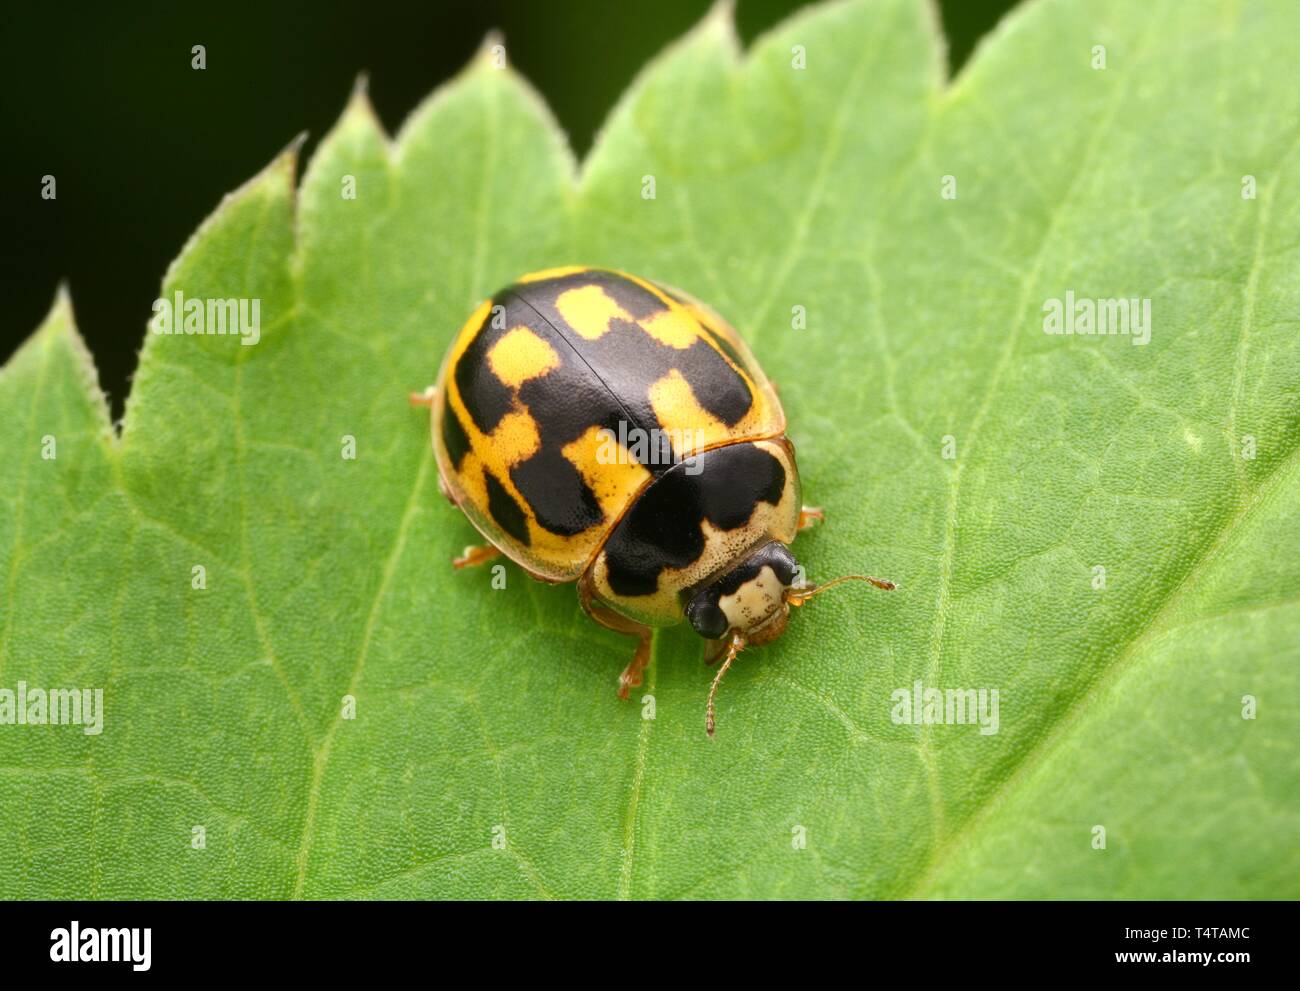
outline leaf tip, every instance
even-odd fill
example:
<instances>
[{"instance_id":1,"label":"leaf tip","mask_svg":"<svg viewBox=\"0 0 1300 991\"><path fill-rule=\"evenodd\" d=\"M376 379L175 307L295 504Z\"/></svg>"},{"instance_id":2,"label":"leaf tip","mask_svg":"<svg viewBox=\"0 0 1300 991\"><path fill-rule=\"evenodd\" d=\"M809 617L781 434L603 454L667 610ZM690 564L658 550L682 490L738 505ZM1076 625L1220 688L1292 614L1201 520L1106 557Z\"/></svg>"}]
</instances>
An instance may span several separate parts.
<instances>
[{"instance_id":1,"label":"leaf tip","mask_svg":"<svg viewBox=\"0 0 1300 991\"><path fill-rule=\"evenodd\" d=\"M267 170L287 168L291 176L296 172L298 156L309 137L309 131L303 130L297 134L273 160L268 166Z\"/></svg>"},{"instance_id":2,"label":"leaf tip","mask_svg":"<svg viewBox=\"0 0 1300 991\"><path fill-rule=\"evenodd\" d=\"M730 32L734 30L735 16L735 0L714 0L705 17L703 23L714 29Z\"/></svg>"},{"instance_id":3,"label":"leaf tip","mask_svg":"<svg viewBox=\"0 0 1300 991\"><path fill-rule=\"evenodd\" d=\"M744 49L737 32L735 16L735 0L715 0L692 34L711 36L725 48L732 60L739 60Z\"/></svg>"},{"instance_id":4,"label":"leaf tip","mask_svg":"<svg viewBox=\"0 0 1300 991\"><path fill-rule=\"evenodd\" d=\"M46 319L51 319L57 314L65 316L69 323L73 322L72 302L69 283L66 277L60 279L56 286L54 299Z\"/></svg>"},{"instance_id":5,"label":"leaf tip","mask_svg":"<svg viewBox=\"0 0 1300 991\"><path fill-rule=\"evenodd\" d=\"M922 16L928 33L933 45L932 66L937 86L940 90L947 86L951 78L951 56L949 40L944 25L939 0L921 0Z\"/></svg>"},{"instance_id":6,"label":"leaf tip","mask_svg":"<svg viewBox=\"0 0 1300 991\"><path fill-rule=\"evenodd\" d=\"M66 278L58 280L50 305L36 329L18 349L20 351L36 343L76 334L74 313L69 284Z\"/></svg>"},{"instance_id":7,"label":"leaf tip","mask_svg":"<svg viewBox=\"0 0 1300 991\"><path fill-rule=\"evenodd\" d=\"M504 34L498 29L493 28L487 32L464 71L466 74L486 70L500 70L509 68Z\"/></svg>"},{"instance_id":8,"label":"leaf tip","mask_svg":"<svg viewBox=\"0 0 1300 991\"><path fill-rule=\"evenodd\" d=\"M388 135L369 96L369 74L361 71L356 78L341 120L355 119L360 121L369 129L374 131L385 144L389 143Z\"/></svg>"},{"instance_id":9,"label":"leaf tip","mask_svg":"<svg viewBox=\"0 0 1300 991\"><path fill-rule=\"evenodd\" d=\"M429 94L408 116L398 129L391 143L397 157L401 159L406 148L428 129L439 109L480 87L491 87L494 92L508 94L510 98L521 102L547 132L555 153L572 180L577 177L577 161L566 134L555 117L548 103L510 62L502 33L496 29L486 34L475 53L460 71Z\"/></svg>"},{"instance_id":10,"label":"leaf tip","mask_svg":"<svg viewBox=\"0 0 1300 991\"><path fill-rule=\"evenodd\" d=\"M258 172L235 189L225 194L214 209L196 228L167 267L162 282L164 289L178 280L198 247L239 203L258 198L288 201L291 210L297 199L294 194L299 154L308 137L308 132L302 130L269 162ZM151 347L152 337L147 337L141 360Z\"/></svg>"},{"instance_id":11,"label":"leaf tip","mask_svg":"<svg viewBox=\"0 0 1300 991\"><path fill-rule=\"evenodd\" d=\"M112 430L107 396L102 389L93 357L77 328L69 284L65 278L58 282L48 311L36 330L25 340L0 370L6 372L20 364L26 356L55 347L61 347L69 353L84 397L104 427Z\"/></svg>"}]
</instances>

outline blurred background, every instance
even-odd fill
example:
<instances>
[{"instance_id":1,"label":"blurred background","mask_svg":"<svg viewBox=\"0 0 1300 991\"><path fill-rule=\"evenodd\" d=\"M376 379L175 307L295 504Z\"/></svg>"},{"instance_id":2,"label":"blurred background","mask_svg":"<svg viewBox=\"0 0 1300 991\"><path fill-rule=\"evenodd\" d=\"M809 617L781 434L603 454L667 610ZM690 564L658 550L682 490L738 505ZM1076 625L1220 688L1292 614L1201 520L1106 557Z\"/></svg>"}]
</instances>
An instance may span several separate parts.
<instances>
[{"instance_id":1,"label":"blurred background","mask_svg":"<svg viewBox=\"0 0 1300 991\"><path fill-rule=\"evenodd\" d=\"M0 312L0 360L5 360L42 320L60 280L68 280L80 329L93 352L116 418L120 415L153 302L166 267L195 228L225 194L257 172L300 131L310 132L304 160L341 111L359 71L369 73L371 99L390 134L429 91L458 71L493 27L504 33L511 62L544 96L581 157L608 110L644 63L705 15L710 0L468 0L281 3L230 0L202 10L176 3L87 4L76 10L41 3L11 4L0 16L0 130L6 141L0 160L0 272L6 304ZM979 39L1014 5L1014 0L936 0L955 73ZM745 44L805 4L796 0L737 0L737 28ZM198 43L206 47L207 69L191 70L191 48ZM56 176L57 199L41 199L41 176Z\"/></svg>"}]
</instances>

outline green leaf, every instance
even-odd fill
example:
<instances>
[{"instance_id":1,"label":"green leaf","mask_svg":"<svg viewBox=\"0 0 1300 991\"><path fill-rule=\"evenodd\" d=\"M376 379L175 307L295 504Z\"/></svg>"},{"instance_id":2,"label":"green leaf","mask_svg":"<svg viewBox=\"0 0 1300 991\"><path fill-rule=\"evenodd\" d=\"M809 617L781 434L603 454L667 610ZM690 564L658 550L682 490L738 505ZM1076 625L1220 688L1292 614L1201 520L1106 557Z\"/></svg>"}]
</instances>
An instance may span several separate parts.
<instances>
[{"instance_id":1,"label":"green leaf","mask_svg":"<svg viewBox=\"0 0 1300 991\"><path fill-rule=\"evenodd\" d=\"M941 35L924 0L869 0L816 7L739 53L724 8L648 67L620 102L580 173L540 100L485 54L419 109L390 144L358 91L295 187L293 149L224 201L165 276L162 297L260 299L261 338L148 334L120 437L111 428L65 296L0 376L0 687L102 687L103 727L0 725L0 895L7 897L1299 897L1300 436L1298 88L1300 24L1287 3L1029 2L1005 21L956 80L944 81ZM800 610L780 643L744 654L720 691L718 738L704 737L701 643L680 628L658 635L644 691L656 698L654 720L614 696L631 645L581 616L572 589L449 569L474 531L439 495L425 417L409 410L405 393L431 383L449 338L479 300L523 271L574 262L620 267L689 289L731 319L781 387L808 497L829 519L795 543L812 580L863 569L899 581L898 593L839 591ZM1066 295L1151 299L1151 340L1044 334L1043 304ZM894 691L924 687L999 690L999 726L896 723Z\"/></svg>"}]
</instances>

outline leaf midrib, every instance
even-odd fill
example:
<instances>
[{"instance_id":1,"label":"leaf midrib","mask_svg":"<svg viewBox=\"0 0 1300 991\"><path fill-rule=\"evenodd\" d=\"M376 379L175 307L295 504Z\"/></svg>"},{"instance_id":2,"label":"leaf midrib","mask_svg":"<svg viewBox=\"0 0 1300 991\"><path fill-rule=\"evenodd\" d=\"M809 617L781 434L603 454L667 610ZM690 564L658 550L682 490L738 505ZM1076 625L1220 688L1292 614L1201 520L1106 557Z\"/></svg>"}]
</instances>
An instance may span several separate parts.
<instances>
[{"instance_id":1,"label":"leaf midrib","mask_svg":"<svg viewBox=\"0 0 1300 991\"><path fill-rule=\"evenodd\" d=\"M1286 489L1284 482L1293 481L1300 464L1300 444L1293 444L1267 475L1239 502L1235 511L1225 517L1221 526L1209 532L1200 552L1193 556L1182 576L1172 585L1150 617L1102 668L1086 689L1043 730L990 795L937 849L933 857L911 883L892 897L903 899L916 897L941 874L941 868L989 816L993 810L1005 804L1009 795L1041 765L1068 735L1092 700L1102 694L1127 668L1129 661L1146 645L1178 627L1167 622L1176 614L1184 596L1198 585L1198 579L1230 546L1247 518L1264 508L1275 494Z\"/></svg>"},{"instance_id":2,"label":"leaf midrib","mask_svg":"<svg viewBox=\"0 0 1300 991\"><path fill-rule=\"evenodd\" d=\"M1298 446L1294 443L1253 487L1247 487L1236 447L1235 418L1258 287L1259 272L1263 258L1272 197L1282 176L1281 165L1291 158L1300 144L1300 128L1278 160L1278 165L1261 196L1251 266L1243 288L1242 313L1228 423L1224 427L1242 494L1236 511L1226 515L1218 529L1208 530L1200 549L1154 611L1080 695L1041 731L1037 741L1026 748L994 792L937 847L930 861L899 897L911 897L931 883L943 863L1022 779L1042 763L1077 720L1083 706L1115 679L1133 653L1157 632L1171 610L1175 610L1186 589L1195 585L1191 578L1203 570L1230 542L1241 522L1276 489L1276 481L1295 457ZM1105 130L1104 125L1094 132L1087 157L1090 162L1098 134ZM1139 52L1146 53L1151 30L1150 21ZM1119 101L1113 101L1106 116L1109 121L1119 109ZM1043 249L1049 238L1045 236L1034 268L1037 273ZM996 394L992 388L986 392L986 398ZM1073 179L1063 203L1075 184ZM963 461L954 472L959 474Z\"/></svg>"}]
</instances>

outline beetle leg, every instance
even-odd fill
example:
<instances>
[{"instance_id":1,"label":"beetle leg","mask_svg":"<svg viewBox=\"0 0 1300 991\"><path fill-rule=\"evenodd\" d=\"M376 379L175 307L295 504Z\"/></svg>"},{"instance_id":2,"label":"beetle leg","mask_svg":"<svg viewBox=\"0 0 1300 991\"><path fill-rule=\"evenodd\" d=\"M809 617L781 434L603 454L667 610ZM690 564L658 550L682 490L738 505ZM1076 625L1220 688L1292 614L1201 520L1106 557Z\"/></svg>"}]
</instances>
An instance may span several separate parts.
<instances>
[{"instance_id":1,"label":"beetle leg","mask_svg":"<svg viewBox=\"0 0 1300 991\"><path fill-rule=\"evenodd\" d=\"M453 567L458 570L468 567L480 565L499 556L501 550L490 544L467 546L460 557L453 559Z\"/></svg>"},{"instance_id":2,"label":"beetle leg","mask_svg":"<svg viewBox=\"0 0 1300 991\"><path fill-rule=\"evenodd\" d=\"M797 530L801 532L810 528L817 523L825 521L825 515L824 510L819 507L804 506L801 508L797 526Z\"/></svg>"},{"instance_id":3,"label":"beetle leg","mask_svg":"<svg viewBox=\"0 0 1300 991\"><path fill-rule=\"evenodd\" d=\"M584 577L579 583L579 597L581 606L590 618L601 625L614 631L638 637L638 643L631 660L620 675L618 694L620 699L629 700L629 690L642 684L642 673L650 660L652 629L625 617L609 608L595 602Z\"/></svg>"},{"instance_id":4,"label":"beetle leg","mask_svg":"<svg viewBox=\"0 0 1300 991\"><path fill-rule=\"evenodd\" d=\"M629 700L629 690L642 684L642 672L649 662L651 646L651 630L643 627L644 633L638 634L640 638L632 659L621 673L619 677L619 699Z\"/></svg>"},{"instance_id":5,"label":"beetle leg","mask_svg":"<svg viewBox=\"0 0 1300 991\"><path fill-rule=\"evenodd\" d=\"M409 394L409 402L414 407L431 408L434 404L437 394L437 386L431 385L421 392L413 392Z\"/></svg>"}]
</instances>

